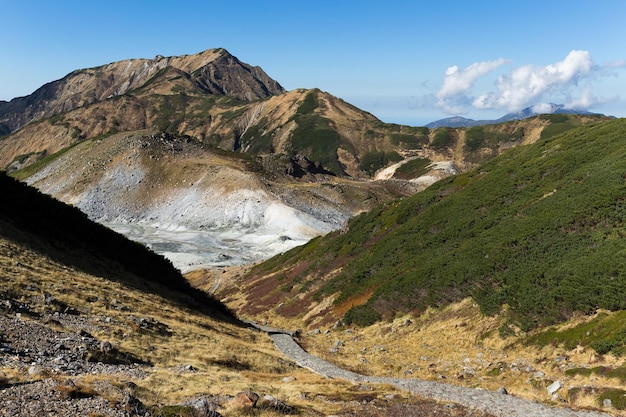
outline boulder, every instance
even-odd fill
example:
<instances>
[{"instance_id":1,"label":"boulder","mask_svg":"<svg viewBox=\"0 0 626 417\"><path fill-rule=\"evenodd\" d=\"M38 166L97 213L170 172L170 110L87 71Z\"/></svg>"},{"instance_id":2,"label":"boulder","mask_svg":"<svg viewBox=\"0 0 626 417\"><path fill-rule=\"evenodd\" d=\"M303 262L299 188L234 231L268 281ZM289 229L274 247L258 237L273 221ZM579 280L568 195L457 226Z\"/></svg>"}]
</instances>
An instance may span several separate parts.
<instances>
[{"instance_id":1,"label":"boulder","mask_svg":"<svg viewBox=\"0 0 626 417\"><path fill-rule=\"evenodd\" d=\"M233 397L229 402L229 405L234 408L239 408L243 409L254 408L259 398L259 395L255 393L250 391L240 392Z\"/></svg>"}]
</instances>

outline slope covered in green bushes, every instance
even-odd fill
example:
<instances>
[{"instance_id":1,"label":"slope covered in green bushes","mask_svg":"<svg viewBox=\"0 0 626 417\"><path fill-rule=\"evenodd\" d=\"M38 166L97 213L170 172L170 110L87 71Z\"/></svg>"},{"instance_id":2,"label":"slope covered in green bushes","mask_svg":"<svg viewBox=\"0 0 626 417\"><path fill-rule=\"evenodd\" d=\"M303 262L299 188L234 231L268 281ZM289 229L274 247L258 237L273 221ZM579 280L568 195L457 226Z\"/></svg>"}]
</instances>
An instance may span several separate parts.
<instances>
[{"instance_id":1,"label":"slope covered in green bushes","mask_svg":"<svg viewBox=\"0 0 626 417\"><path fill-rule=\"evenodd\" d=\"M626 307L626 120L619 119L573 129L531 145L515 148L471 172L442 180L421 193L351 219L347 233L335 232L260 265L253 273L284 270L299 264L299 280L307 280L294 288L320 287L316 295L338 293L337 304L363 299L362 294L373 293L364 304L355 305L345 314L346 321L364 325L406 311L420 312L429 306L441 306L471 296L486 314L502 313L514 324L525 330L565 320L575 311L590 313L600 308L619 310ZM321 284L319 279L340 266L340 274Z\"/></svg>"}]
</instances>

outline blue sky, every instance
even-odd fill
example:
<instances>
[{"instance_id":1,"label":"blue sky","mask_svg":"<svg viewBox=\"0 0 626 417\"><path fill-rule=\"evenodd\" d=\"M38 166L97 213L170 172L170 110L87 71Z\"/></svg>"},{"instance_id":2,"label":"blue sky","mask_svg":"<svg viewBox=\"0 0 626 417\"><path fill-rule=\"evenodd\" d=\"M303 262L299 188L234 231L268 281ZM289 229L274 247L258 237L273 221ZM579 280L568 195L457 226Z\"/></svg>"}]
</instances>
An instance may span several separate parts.
<instances>
[{"instance_id":1,"label":"blue sky","mask_svg":"<svg viewBox=\"0 0 626 417\"><path fill-rule=\"evenodd\" d=\"M92 67L123 59L190 54L221 46L246 63L260 66L287 89L318 87L374 114L383 121L416 125L457 114L474 119L497 118L510 111L541 103L567 104L626 118L626 1L618 0L439 1L340 1L225 1L93 1L0 0L3 40L0 44L0 101L27 95L47 82L61 78L74 69Z\"/></svg>"}]
</instances>

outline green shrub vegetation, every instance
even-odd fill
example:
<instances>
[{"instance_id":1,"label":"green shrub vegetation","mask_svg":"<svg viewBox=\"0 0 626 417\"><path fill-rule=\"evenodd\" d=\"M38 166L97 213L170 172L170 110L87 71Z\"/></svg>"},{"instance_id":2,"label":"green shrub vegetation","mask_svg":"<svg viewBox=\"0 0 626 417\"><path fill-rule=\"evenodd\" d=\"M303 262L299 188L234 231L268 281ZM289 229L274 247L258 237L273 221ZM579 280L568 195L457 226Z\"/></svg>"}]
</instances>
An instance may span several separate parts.
<instances>
[{"instance_id":1,"label":"green shrub vegetation","mask_svg":"<svg viewBox=\"0 0 626 417\"><path fill-rule=\"evenodd\" d=\"M318 90L313 90L307 94L302 102L299 106L297 110L297 114L309 114L319 107L319 101L317 95Z\"/></svg>"},{"instance_id":2,"label":"green shrub vegetation","mask_svg":"<svg viewBox=\"0 0 626 417\"><path fill-rule=\"evenodd\" d=\"M349 143L342 138L337 131L330 126L330 121L322 116L315 114L296 114L292 119L296 121L297 126L294 130L291 137L292 153L290 156L295 156L300 153L305 156L310 160L320 165L320 170L326 171L336 175L342 175L344 171L338 159L337 151L340 146L344 146L349 147Z\"/></svg>"},{"instance_id":3,"label":"green shrub vegetation","mask_svg":"<svg viewBox=\"0 0 626 417\"><path fill-rule=\"evenodd\" d=\"M390 135L392 145L402 145L406 148L416 147L420 147L429 143L429 128L425 127L412 127L402 126L399 132L395 132L396 129L392 128L398 125L391 125L392 127L388 129L393 131Z\"/></svg>"},{"instance_id":4,"label":"green shrub vegetation","mask_svg":"<svg viewBox=\"0 0 626 417\"><path fill-rule=\"evenodd\" d=\"M541 139L547 139L565 132L579 126L583 123L580 118L569 114L546 114L537 116L540 119L549 121L550 124L541 132ZM594 118L600 118L599 116Z\"/></svg>"},{"instance_id":5,"label":"green shrub vegetation","mask_svg":"<svg viewBox=\"0 0 626 417\"><path fill-rule=\"evenodd\" d=\"M452 145L453 138L448 128L441 128L436 130L432 141L431 146L435 148L444 148L448 147Z\"/></svg>"},{"instance_id":6,"label":"green shrub vegetation","mask_svg":"<svg viewBox=\"0 0 626 417\"><path fill-rule=\"evenodd\" d=\"M402 158L397 152L371 151L364 154L360 161L359 168L361 170L368 173L372 177L375 173L375 172L391 163L395 162L399 162Z\"/></svg>"},{"instance_id":7,"label":"green shrub vegetation","mask_svg":"<svg viewBox=\"0 0 626 417\"><path fill-rule=\"evenodd\" d=\"M429 306L441 306L472 296L486 315L504 311L509 324L527 330L568 319L573 312L592 313L599 309L621 310L626 308L626 247L623 240L626 235L626 167L623 162L626 151L626 120L618 119L577 128L531 145L514 148L469 173L445 179L416 195L381 207L353 218L346 233L332 233L318 240L314 249L298 248L273 261L277 265L296 264L306 252L307 262L319 265L319 272L309 279L315 279L325 272L342 266L342 272L322 285L318 296L338 292L337 303L342 302L371 289L374 293L359 311L375 310L382 317L393 316L395 312L422 311ZM605 345L594 345L602 351L621 352L619 333Z\"/></svg>"},{"instance_id":8,"label":"green shrub vegetation","mask_svg":"<svg viewBox=\"0 0 626 417\"><path fill-rule=\"evenodd\" d=\"M431 163L430 159L424 158L417 158L401 165L395 172L394 177L400 179L411 179L416 178L429 172L428 167Z\"/></svg>"},{"instance_id":9,"label":"green shrub vegetation","mask_svg":"<svg viewBox=\"0 0 626 417\"><path fill-rule=\"evenodd\" d=\"M599 367L587 368L572 368L565 371L566 376L567 375L573 376L577 375L588 376L592 375L603 376L607 378L615 378L619 380L623 383L626 382L626 367L611 368L604 366L597 366Z\"/></svg>"},{"instance_id":10,"label":"green shrub vegetation","mask_svg":"<svg viewBox=\"0 0 626 417\"><path fill-rule=\"evenodd\" d=\"M507 125L489 125L470 127L465 134L465 143L464 148L466 152L474 152L482 148L496 148L500 143L513 141L518 142L522 140L524 135L524 129L520 127L513 129L506 129Z\"/></svg>"},{"instance_id":11,"label":"green shrub vegetation","mask_svg":"<svg viewBox=\"0 0 626 417\"><path fill-rule=\"evenodd\" d=\"M565 330L557 330L549 328L535 334L527 339L527 343L540 346L553 345L563 346L567 349L572 349L579 345L592 348L601 354L612 353L618 355L622 355L626 354L626 311L620 311L613 314L603 313L599 314L591 320Z\"/></svg>"},{"instance_id":12,"label":"green shrub vegetation","mask_svg":"<svg viewBox=\"0 0 626 417\"><path fill-rule=\"evenodd\" d=\"M362 327L371 325L381 320L382 317L380 313L370 306L368 305L359 305L361 306L356 306L347 311L344 317L344 321L346 325L354 324Z\"/></svg>"},{"instance_id":13,"label":"green shrub vegetation","mask_svg":"<svg viewBox=\"0 0 626 417\"><path fill-rule=\"evenodd\" d=\"M475 151L479 149L484 146L485 140L484 126L477 126L471 128L466 132L465 141L465 147L467 151Z\"/></svg>"},{"instance_id":14,"label":"green shrub vegetation","mask_svg":"<svg viewBox=\"0 0 626 417\"><path fill-rule=\"evenodd\" d=\"M626 391L622 389L614 388L606 388L598 390L601 392L598 398L598 405L602 406L605 400L611 400L611 404L615 409L620 410L626 410Z\"/></svg>"}]
</instances>

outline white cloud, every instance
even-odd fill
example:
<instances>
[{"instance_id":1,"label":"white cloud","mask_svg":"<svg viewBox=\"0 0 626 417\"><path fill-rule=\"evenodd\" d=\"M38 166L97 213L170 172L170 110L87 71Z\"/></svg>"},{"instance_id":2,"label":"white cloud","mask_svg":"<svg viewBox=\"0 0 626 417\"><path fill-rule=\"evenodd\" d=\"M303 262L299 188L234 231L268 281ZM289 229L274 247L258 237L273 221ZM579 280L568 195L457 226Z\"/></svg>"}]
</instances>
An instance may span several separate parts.
<instances>
[{"instance_id":1,"label":"white cloud","mask_svg":"<svg viewBox=\"0 0 626 417\"><path fill-rule=\"evenodd\" d=\"M437 99L437 106L449 113L461 113L470 100L465 94L470 90L477 79L488 74L507 62L505 59L501 58L494 61L481 62L475 63L462 70L457 66L452 66L447 69L443 83L436 95Z\"/></svg>"},{"instance_id":2,"label":"white cloud","mask_svg":"<svg viewBox=\"0 0 626 417\"><path fill-rule=\"evenodd\" d=\"M548 103L539 103L533 106L532 105L532 110L534 113L541 114L545 114L552 113L554 110L552 105Z\"/></svg>"},{"instance_id":3,"label":"white cloud","mask_svg":"<svg viewBox=\"0 0 626 417\"><path fill-rule=\"evenodd\" d=\"M476 81L482 77L488 78L492 72L506 63L511 62L501 58L493 61L477 62L464 69L454 66L448 68L438 92L431 99L437 107L449 114L463 114L472 109L505 111L512 112L543 103L558 103L570 108L586 109L618 99L618 97L609 98L592 95L592 86L602 78L617 76L617 71L626 68L626 60L603 63L601 66L593 62L590 52L583 50L571 50L563 60L543 66L527 65L512 67L509 71L498 76L491 75L495 87L474 93ZM481 87L486 84L481 82Z\"/></svg>"},{"instance_id":4,"label":"white cloud","mask_svg":"<svg viewBox=\"0 0 626 417\"><path fill-rule=\"evenodd\" d=\"M615 102L619 100L619 96L607 97L599 97L592 94L589 88L585 88L580 96L567 102L564 106L567 109L588 109L594 106L605 104L611 102Z\"/></svg>"},{"instance_id":5,"label":"white cloud","mask_svg":"<svg viewBox=\"0 0 626 417\"><path fill-rule=\"evenodd\" d=\"M608 62L604 64L603 65L604 68L622 68L626 67L626 61L624 60L617 60L619 61Z\"/></svg>"},{"instance_id":6,"label":"white cloud","mask_svg":"<svg viewBox=\"0 0 626 417\"><path fill-rule=\"evenodd\" d=\"M596 67L588 51L572 50L563 61L541 67L530 65L514 68L509 74L498 77L496 84L497 91L482 94L472 102L473 106L480 109L505 109L509 111L519 110L536 102L548 93L557 91L564 92L576 85L579 81L592 73Z\"/></svg>"}]
</instances>

